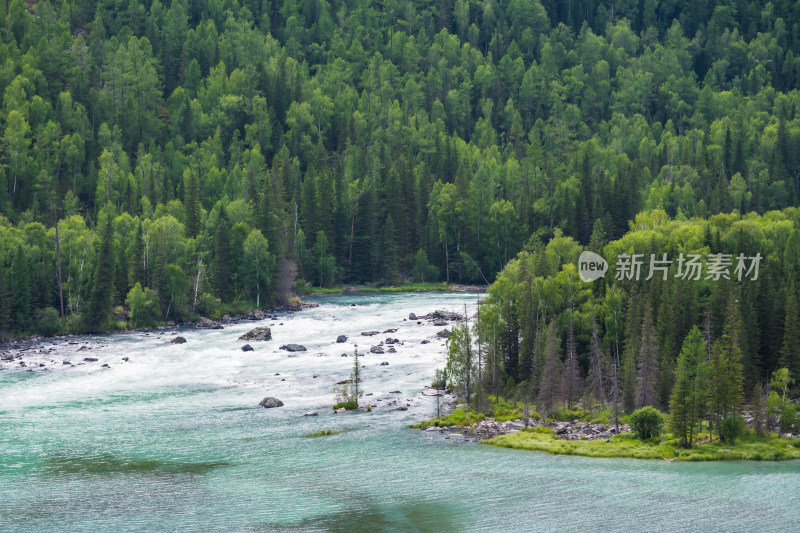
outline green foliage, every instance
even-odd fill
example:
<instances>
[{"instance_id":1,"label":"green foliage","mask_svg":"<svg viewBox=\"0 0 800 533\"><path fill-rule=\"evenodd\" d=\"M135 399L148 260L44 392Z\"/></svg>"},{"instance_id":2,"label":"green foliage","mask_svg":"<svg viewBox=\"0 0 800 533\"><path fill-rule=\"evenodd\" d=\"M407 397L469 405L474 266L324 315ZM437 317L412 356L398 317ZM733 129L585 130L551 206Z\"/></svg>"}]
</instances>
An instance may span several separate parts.
<instances>
[{"instance_id":1,"label":"green foliage","mask_svg":"<svg viewBox=\"0 0 800 533\"><path fill-rule=\"evenodd\" d=\"M706 344L699 329L695 325L689 333L684 341L682 350L678 358L675 381L670 400L670 411L669 426L673 434L680 437L682 446L691 447L695 436L705 412L706 396L705 390L707 370L705 361L706 351Z\"/></svg>"},{"instance_id":2,"label":"green foliage","mask_svg":"<svg viewBox=\"0 0 800 533\"><path fill-rule=\"evenodd\" d=\"M360 356L357 349L354 350L353 367L349 378L343 385L335 385L333 389L335 395L336 401L334 405L334 410L343 407L348 410L360 407L358 401L364 394L361 385L363 381L361 376L362 370L362 366L360 360Z\"/></svg>"},{"instance_id":3,"label":"green foliage","mask_svg":"<svg viewBox=\"0 0 800 533\"><path fill-rule=\"evenodd\" d=\"M747 432L747 425L743 416L738 413L732 413L721 421L721 433L724 437L725 442L733 444L743 435Z\"/></svg>"},{"instance_id":4,"label":"green foliage","mask_svg":"<svg viewBox=\"0 0 800 533\"><path fill-rule=\"evenodd\" d=\"M740 303L742 382L746 390L782 365L798 378L797 303L785 294L797 269L798 203L800 41L793 39L797 8L793 2L728 6L666 2L585 3L509 1L480 5L460 0L445 7L418 2L400 10L392 3L321 3L318 9L283 1L212 4L106 2L98 12L94 3L71 3L58 12L51 2L10 2L4 22L0 142L0 256L1 284L0 329L18 334L34 329L37 309L58 308L52 226L60 227L66 325L82 315L85 329L101 329L110 323L109 311L137 282L158 292L161 318L179 319L198 309L203 294L249 306L285 299L295 269L316 285L445 280L460 283L500 283L494 293L493 325L483 335L493 393L512 383L530 382L530 398L541 396L544 332L555 319L559 337L566 337L566 323L575 328L576 359L565 341L569 401L574 401L575 363L585 378L590 309L608 288L621 291L620 313L594 309L611 328L599 332L603 367L604 390L617 390L615 405L635 406L639 372L639 401L667 407L681 343L708 304L712 317L709 347L721 337L726 298L734 291ZM763 253L763 269L758 284L697 282L690 290L670 277L645 289L613 280L615 265L588 298L567 268L585 246L610 257L619 253ZM651 306L655 336L647 323L646 352L640 352L645 301ZM110 257L104 253L106 217L115 218ZM261 232L270 256L262 256L263 244L244 246L254 229ZM724 341L719 353L729 360L734 346ZM203 314L217 312L207 299Z\"/></svg>"},{"instance_id":5,"label":"green foliage","mask_svg":"<svg viewBox=\"0 0 800 533\"><path fill-rule=\"evenodd\" d=\"M131 325L134 327L150 327L156 324L159 318L158 294L151 289L147 288L142 289L141 284L137 281L133 288L128 292L125 303L131 312Z\"/></svg>"},{"instance_id":6,"label":"green foliage","mask_svg":"<svg viewBox=\"0 0 800 533\"><path fill-rule=\"evenodd\" d=\"M353 410L358 408L359 406L357 401L353 401L347 400L349 401L344 401L333 404L333 410L337 410L341 408L348 410Z\"/></svg>"},{"instance_id":7,"label":"green foliage","mask_svg":"<svg viewBox=\"0 0 800 533\"><path fill-rule=\"evenodd\" d=\"M59 314L57 310L51 307L47 307L38 310L36 316L36 330L38 334L45 336L51 336L61 330L61 323Z\"/></svg>"},{"instance_id":8,"label":"green foliage","mask_svg":"<svg viewBox=\"0 0 800 533\"><path fill-rule=\"evenodd\" d=\"M797 407L791 400L789 396L789 388L793 381L790 377L788 368L782 368L775 371L772 375L770 382L771 388L767 403L768 413L778 421L779 428L783 433L790 430L796 425L796 419Z\"/></svg>"},{"instance_id":9,"label":"green foliage","mask_svg":"<svg viewBox=\"0 0 800 533\"><path fill-rule=\"evenodd\" d=\"M660 436L662 431L666 416L651 406L647 406L633 412L629 417L629 424L634 433L641 439L651 439Z\"/></svg>"}]
</instances>

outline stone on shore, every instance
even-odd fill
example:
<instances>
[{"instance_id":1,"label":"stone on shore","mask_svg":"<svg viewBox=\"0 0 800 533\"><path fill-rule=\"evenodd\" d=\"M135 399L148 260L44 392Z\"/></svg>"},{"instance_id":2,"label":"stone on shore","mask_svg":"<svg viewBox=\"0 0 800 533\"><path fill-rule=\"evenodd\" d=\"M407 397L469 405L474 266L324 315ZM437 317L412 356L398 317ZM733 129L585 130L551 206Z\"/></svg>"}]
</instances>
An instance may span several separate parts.
<instances>
[{"instance_id":1,"label":"stone on shore","mask_svg":"<svg viewBox=\"0 0 800 533\"><path fill-rule=\"evenodd\" d=\"M239 340L260 341L267 341L272 339L270 327L262 326L258 327L239 337Z\"/></svg>"},{"instance_id":2,"label":"stone on shore","mask_svg":"<svg viewBox=\"0 0 800 533\"><path fill-rule=\"evenodd\" d=\"M268 408L272 408L281 407L284 405L282 401L276 398L272 397L266 397L259 403L259 407Z\"/></svg>"},{"instance_id":3,"label":"stone on shore","mask_svg":"<svg viewBox=\"0 0 800 533\"><path fill-rule=\"evenodd\" d=\"M255 309L246 317L250 320L262 320L267 318L268 316L265 312L260 309Z\"/></svg>"}]
</instances>

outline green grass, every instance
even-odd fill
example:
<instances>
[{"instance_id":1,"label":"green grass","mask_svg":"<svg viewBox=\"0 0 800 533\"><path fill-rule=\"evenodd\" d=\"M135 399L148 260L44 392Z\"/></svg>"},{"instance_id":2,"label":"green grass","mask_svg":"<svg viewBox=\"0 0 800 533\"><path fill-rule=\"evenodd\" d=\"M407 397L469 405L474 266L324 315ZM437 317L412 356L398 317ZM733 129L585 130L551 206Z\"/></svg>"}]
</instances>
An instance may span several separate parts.
<instances>
[{"instance_id":1,"label":"green grass","mask_svg":"<svg viewBox=\"0 0 800 533\"><path fill-rule=\"evenodd\" d=\"M342 431L338 430L325 429L317 432L307 434L303 437L312 438L335 435L342 433Z\"/></svg>"},{"instance_id":2,"label":"green grass","mask_svg":"<svg viewBox=\"0 0 800 533\"><path fill-rule=\"evenodd\" d=\"M485 412L479 412L472 408L466 410L466 414L464 408L457 408L452 413L415 424L409 427L416 428L425 428L433 425L438 421L440 427L457 425L462 426L472 425L488 417L500 422L520 419L522 415L521 407L516 407L511 402L507 402L500 398L499 403L494 395L490 395L487 399L487 408ZM538 413L531 412L530 417L536 419L540 418Z\"/></svg>"},{"instance_id":3,"label":"green grass","mask_svg":"<svg viewBox=\"0 0 800 533\"><path fill-rule=\"evenodd\" d=\"M612 437L608 443L604 440L582 441L570 441L557 438L554 433L546 428L535 428L530 430L500 436L483 442L491 445L516 449L539 451L561 455L573 455L591 457L651 459L666 459L684 461L755 460L771 461L800 459L800 439L781 439L770 437L761 438L753 436L744 437L734 445L713 443L698 445L691 449L685 450L676 446L676 440L667 438L650 441L637 440L631 433Z\"/></svg>"},{"instance_id":4,"label":"green grass","mask_svg":"<svg viewBox=\"0 0 800 533\"><path fill-rule=\"evenodd\" d=\"M347 401L345 402L341 402L334 405L332 406L333 410L337 410L338 409L343 408L346 410L353 410L358 408L358 402L354 401Z\"/></svg>"},{"instance_id":5,"label":"green grass","mask_svg":"<svg viewBox=\"0 0 800 533\"><path fill-rule=\"evenodd\" d=\"M294 287L294 291L299 293L308 294L339 294L343 292L343 289L340 287L329 288L323 287Z\"/></svg>"}]
</instances>

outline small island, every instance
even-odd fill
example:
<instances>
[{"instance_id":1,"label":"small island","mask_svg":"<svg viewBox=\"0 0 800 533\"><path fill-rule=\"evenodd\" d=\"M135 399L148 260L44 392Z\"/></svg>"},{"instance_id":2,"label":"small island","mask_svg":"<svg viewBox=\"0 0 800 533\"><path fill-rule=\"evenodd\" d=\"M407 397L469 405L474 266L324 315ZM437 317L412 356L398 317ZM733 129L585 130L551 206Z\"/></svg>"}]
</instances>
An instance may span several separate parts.
<instances>
[{"instance_id":1,"label":"small island","mask_svg":"<svg viewBox=\"0 0 800 533\"><path fill-rule=\"evenodd\" d=\"M590 342L590 368L586 380L581 379L576 354L576 341L571 325L567 330L567 353L562 362L556 323L552 321L544 332L538 383L527 380L517 384L509 378L501 389L497 382L497 348L480 342L488 321L496 316L491 308L498 285L493 285L471 328L468 317L454 327L447 340L447 362L444 369L437 369L432 387L437 399L435 418L412 426L429 432L459 432L484 444L523 450L591 457L705 461L738 460L776 461L800 459L800 431L797 406L792 399L793 376L788 368L775 369L766 385L756 384L746 403L743 391L743 373L736 329L740 325L735 302L730 302L722 336L709 347L705 333L696 325L687 333L675 363L669 395L661 402L655 389L657 383L648 383L648 353L641 354L630 388L634 396L626 403L622 397L617 369L610 378L602 378L602 349L595 326ZM649 316L645 316L639 350L650 350ZM452 392L454 399L444 407L449 414L442 415L440 397L444 391ZM657 405L668 405L668 412L659 411ZM625 403L637 405L637 409L626 408Z\"/></svg>"}]
</instances>

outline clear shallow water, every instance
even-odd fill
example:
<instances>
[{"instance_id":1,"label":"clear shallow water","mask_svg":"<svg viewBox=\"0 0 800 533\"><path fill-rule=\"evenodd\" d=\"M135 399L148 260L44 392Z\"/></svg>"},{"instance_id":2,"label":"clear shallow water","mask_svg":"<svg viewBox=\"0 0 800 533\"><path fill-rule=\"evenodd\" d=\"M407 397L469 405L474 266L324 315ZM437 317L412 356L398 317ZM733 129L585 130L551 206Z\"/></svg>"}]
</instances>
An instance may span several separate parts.
<instances>
[{"instance_id":1,"label":"clear shallow water","mask_svg":"<svg viewBox=\"0 0 800 533\"><path fill-rule=\"evenodd\" d=\"M691 464L552 456L473 444L408 429L407 425L435 413L435 400L419 394L445 359L441 341L432 337L440 328L403 321L411 311L421 315L436 309L462 311L465 302L473 309L479 295L451 294L396 295L319 297L320 308L261 322L236 324L221 330L186 330L179 333L189 341L181 346L165 342L174 335L139 334L86 338L90 351L60 341L53 353L25 357L53 368L50 372L0 369L0 531L463 531L642 530L646 529L800 531L800 463L715 463ZM354 342L362 353L390 335L403 341L396 354L364 355L366 400L376 405L372 413L332 415L332 385L349 374ZM260 324L272 325L273 341L252 344L255 352L240 352L239 335ZM266 410L255 406L265 395L280 397L285 407ZM277 348L284 343L303 343L309 350L292 357ZM339 435L317 438L302 436L323 429L343 430ZM398 332L363 338L360 331L398 328ZM97 357L100 361L68 368L62 361L81 362L84 357ZM350 338L346 344L334 343L340 333ZM319 417L302 417L307 410L318 410Z\"/></svg>"}]
</instances>

